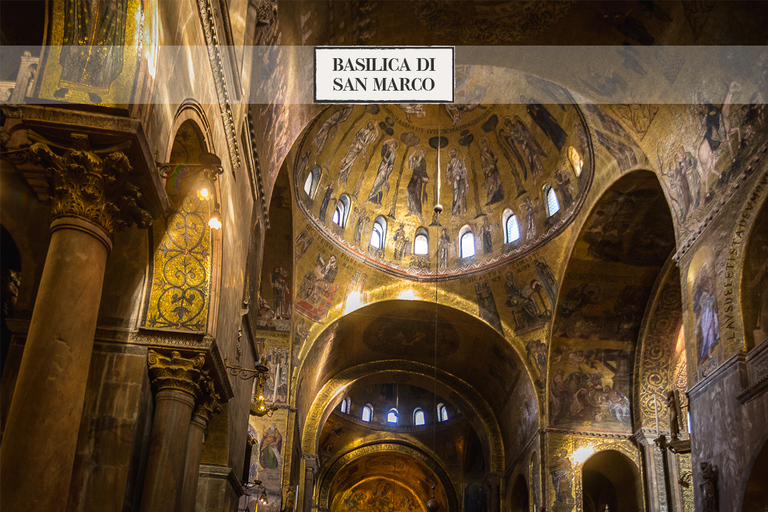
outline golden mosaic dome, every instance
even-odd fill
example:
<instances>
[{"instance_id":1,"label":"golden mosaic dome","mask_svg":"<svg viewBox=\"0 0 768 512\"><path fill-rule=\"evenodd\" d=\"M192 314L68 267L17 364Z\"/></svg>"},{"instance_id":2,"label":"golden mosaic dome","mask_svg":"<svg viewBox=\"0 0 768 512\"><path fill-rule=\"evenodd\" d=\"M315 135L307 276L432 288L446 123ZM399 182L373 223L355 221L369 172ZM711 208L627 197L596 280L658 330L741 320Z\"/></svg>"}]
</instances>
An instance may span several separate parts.
<instances>
[{"instance_id":1,"label":"golden mosaic dome","mask_svg":"<svg viewBox=\"0 0 768 512\"><path fill-rule=\"evenodd\" d=\"M294 169L294 181L301 211L327 239L360 261L393 275L419 280L456 277L505 264L534 250L561 231L576 214L592 181L593 167L588 133L578 105L545 104L521 94L521 104L510 105L456 104L446 105L338 105L327 108L303 132ZM434 210L439 203L444 211L438 215Z\"/></svg>"}]
</instances>

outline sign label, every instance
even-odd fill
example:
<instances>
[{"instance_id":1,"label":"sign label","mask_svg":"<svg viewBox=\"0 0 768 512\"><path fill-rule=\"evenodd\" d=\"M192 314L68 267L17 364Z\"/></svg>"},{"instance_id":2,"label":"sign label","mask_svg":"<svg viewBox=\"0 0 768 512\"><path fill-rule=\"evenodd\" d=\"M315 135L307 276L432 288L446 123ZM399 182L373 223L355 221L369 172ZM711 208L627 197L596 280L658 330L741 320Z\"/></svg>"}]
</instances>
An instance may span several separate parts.
<instances>
[{"instance_id":1,"label":"sign label","mask_svg":"<svg viewBox=\"0 0 768 512\"><path fill-rule=\"evenodd\" d=\"M454 47L315 47L315 76L314 103L454 103Z\"/></svg>"}]
</instances>

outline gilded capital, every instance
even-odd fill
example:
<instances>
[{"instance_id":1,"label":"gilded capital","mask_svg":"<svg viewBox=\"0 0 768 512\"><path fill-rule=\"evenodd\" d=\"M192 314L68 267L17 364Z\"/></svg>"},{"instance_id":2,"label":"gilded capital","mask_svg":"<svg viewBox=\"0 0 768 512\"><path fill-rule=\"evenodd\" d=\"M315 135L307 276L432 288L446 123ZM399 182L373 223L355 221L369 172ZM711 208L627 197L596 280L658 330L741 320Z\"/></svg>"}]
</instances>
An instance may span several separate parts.
<instances>
[{"instance_id":1,"label":"gilded capital","mask_svg":"<svg viewBox=\"0 0 768 512\"><path fill-rule=\"evenodd\" d=\"M221 396L216 391L213 379L206 373L201 376L199 383L200 393L194 414L200 416L206 423L209 422L213 414L221 410Z\"/></svg>"},{"instance_id":2,"label":"gilded capital","mask_svg":"<svg viewBox=\"0 0 768 512\"><path fill-rule=\"evenodd\" d=\"M149 349L148 358L149 369L152 376L152 382L159 390L172 389L189 394L197 399L201 394L200 382L204 374L203 366L205 362L204 356L200 355L190 358L185 358L176 350L167 355Z\"/></svg>"},{"instance_id":3,"label":"gilded capital","mask_svg":"<svg viewBox=\"0 0 768 512\"><path fill-rule=\"evenodd\" d=\"M91 150L87 135L72 134L72 147L56 151L48 144L39 142L31 145L29 149L31 161L44 167L49 185L52 204L52 218L71 216L80 218L99 226L112 238L116 232L136 223L141 228L149 226L152 219L150 214L138 205L142 194L138 187L129 181L133 170L127 156L121 151L109 152L103 157Z\"/></svg>"}]
</instances>

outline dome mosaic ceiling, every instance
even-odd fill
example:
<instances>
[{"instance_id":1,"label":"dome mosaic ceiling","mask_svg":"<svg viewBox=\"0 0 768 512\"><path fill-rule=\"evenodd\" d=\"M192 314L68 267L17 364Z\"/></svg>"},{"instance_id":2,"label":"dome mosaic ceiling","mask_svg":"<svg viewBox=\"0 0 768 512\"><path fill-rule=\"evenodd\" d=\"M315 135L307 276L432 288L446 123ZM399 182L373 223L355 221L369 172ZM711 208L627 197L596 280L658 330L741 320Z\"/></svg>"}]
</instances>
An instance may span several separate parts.
<instances>
[{"instance_id":1,"label":"dome mosaic ceiling","mask_svg":"<svg viewBox=\"0 0 768 512\"><path fill-rule=\"evenodd\" d=\"M354 258L391 275L415 280L450 279L497 267L530 253L561 231L576 215L592 182L593 170L592 148L583 116L576 105L545 104L521 94L519 105L452 104L448 105L338 105L327 108L307 127L299 143L293 171L297 202L303 214L325 238ZM461 245L462 236L471 230L474 256ZM506 220L514 213L518 231L505 232ZM375 229L378 220L383 232L383 247L377 247ZM438 201L444 208L439 216L432 211ZM482 99L484 87L475 84L478 100Z\"/></svg>"}]
</instances>

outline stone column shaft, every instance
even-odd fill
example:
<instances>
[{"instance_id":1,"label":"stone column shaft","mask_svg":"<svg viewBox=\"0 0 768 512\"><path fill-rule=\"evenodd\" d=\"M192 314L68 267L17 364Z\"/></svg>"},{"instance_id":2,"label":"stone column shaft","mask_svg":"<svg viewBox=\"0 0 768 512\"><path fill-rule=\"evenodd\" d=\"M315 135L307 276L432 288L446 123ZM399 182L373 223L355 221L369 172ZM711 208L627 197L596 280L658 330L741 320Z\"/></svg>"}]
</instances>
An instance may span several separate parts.
<instances>
[{"instance_id":1,"label":"stone column shaft","mask_svg":"<svg viewBox=\"0 0 768 512\"><path fill-rule=\"evenodd\" d=\"M105 268L110 245L105 233L86 221L75 218L54 220L51 240L35 304L0 452L0 509L7 511L36 510L64 510L66 506L82 413Z\"/></svg>"},{"instance_id":2,"label":"stone column shaft","mask_svg":"<svg viewBox=\"0 0 768 512\"><path fill-rule=\"evenodd\" d=\"M303 512L311 512L314 490L314 477L318 467L318 459L317 455L309 455L305 454L303 457L305 461L305 477L303 501Z\"/></svg>"},{"instance_id":3,"label":"stone column shaft","mask_svg":"<svg viewBox=\"0 0 768 512\"><path fill-rule=\"evenodd\" d=\"M150 438L150 443L141 503L141 512L175 512L179 504L184 472L190 424L199 388L197 383L201 375L204 359L203 355L190 359L183 358L177 351L165 356L150 349L148 359L154 385L159 389L155 399L155 410Z\"/></svg>"},{"instance_id":4,"label":"stone column shaft","mask_svg":"<svg viewBox=\"0 0 768 512\"><path fill-rule=\"evenodd\" d=\"M193 414L189 429L187 441L186 455L179 508L179 512L194 512L195 508L199 473L199 468L202 452L202 446L208 421L197 414Z\"/></svg>"},{"instance_id":5,"label":"stone column shaft","mask_svg":"<svg viewBox=\"0 0 768 512\"><path fill-rule=\"evenodd\" d=\"M86 135L72 133L72 148L55 150L43 143L36 143L29 147L30 161L43 166L50 184L51 214L51 239L36 299L0 452L0 509L10 512L32 510L66 510L82 413L107 257L111 249L113 233L136 222L141 227L148 226L152 218L137 205L141 194L129 181L132 169L126 155L117 151L102 157L92 151Z\"/></svg>"},{"instance_id":6,"label":"stone column shaft","mask_svg":"<svg viewBox=\"0 0 768 512\"><path fill-rule=\"evenodd\" d=\"M202 445L204 441L206 430L213 413L218 412L221 408L219 404L220 397L216 392L213 382L209 377L200 383L202 395L191 420L187 442L186 455L179 507L179 512L195 512L199 474L199 469L202 453Z\"/></svg>"}]
</instances>

